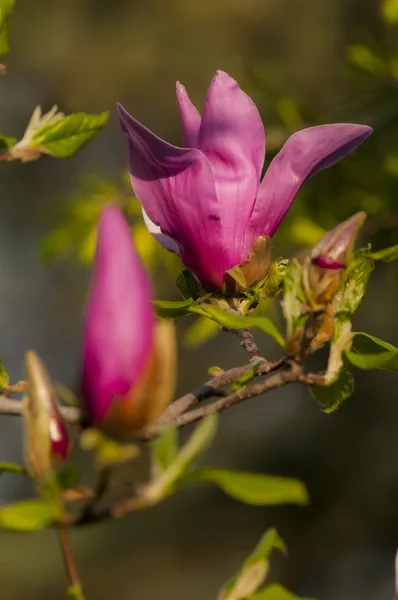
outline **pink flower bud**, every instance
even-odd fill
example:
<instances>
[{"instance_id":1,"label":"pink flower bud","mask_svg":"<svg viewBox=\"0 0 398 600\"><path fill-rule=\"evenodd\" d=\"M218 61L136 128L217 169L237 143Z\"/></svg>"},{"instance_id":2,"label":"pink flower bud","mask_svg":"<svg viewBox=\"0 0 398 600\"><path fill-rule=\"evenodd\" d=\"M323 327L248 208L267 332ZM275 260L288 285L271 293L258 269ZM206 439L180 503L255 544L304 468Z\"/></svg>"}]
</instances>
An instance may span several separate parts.
<instances>
[{"instance_id":1,"label":"pink flower bud","mask_svg":"<svg viewBox=\"0 0 398 600\"><path fill-rule=\"evenodd\" d=\"M67 460L70 448L68 433L64 422L58 408L55 393L44 365L35 352L27 351L25 360L28 386L27 396L24 400L23 411L26 431L25 444L25 458L28 469L33 478L40 478L52 468Z\"/></svg>"},{"instance_id":2,"label":"pink flower bud","mask_svg":"<svg viewBox=\"0 0 398 600\"><path fill-rule=\"evenodd\" d=\"M93 282L84 320L81 388L83 405L90 424L118 437L130 436L157 417L169 402L174 391L176 355L174 329L169 322L156 322L151 301L151 286L134 247L129 226L120 209L115 205L109 205L103 211L100 219Z\"/></svg>"},{"instance_id":3,"label":"pink flower bud","mask_svg":"<svg viewBox=\"0 0 398 600\"><path fill-rule=\"evenodd\" d=\"M303 270L304 286L311 301L316 304L324 304L330 302L340 285L343 273L351 258L354 245L357 235L359 229L363 224L366 218L366 213L362 212L358 212L347 220L341 223L327 233L313 249L310 256L305 263Z\"/></svg>"}]
</instances>

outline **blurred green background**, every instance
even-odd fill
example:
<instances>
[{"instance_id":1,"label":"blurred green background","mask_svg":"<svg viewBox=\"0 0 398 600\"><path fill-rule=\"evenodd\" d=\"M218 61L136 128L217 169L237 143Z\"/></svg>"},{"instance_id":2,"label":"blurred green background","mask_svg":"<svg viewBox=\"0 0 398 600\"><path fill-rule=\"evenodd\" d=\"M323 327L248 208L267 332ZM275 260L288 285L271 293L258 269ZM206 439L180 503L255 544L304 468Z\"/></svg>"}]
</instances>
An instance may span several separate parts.
<instances>
[{"instance_id":1,"label":"blurred green background","mask_svg":"<svg viewBox=\"0 0 398 600\"><path fill-rule=\"evenodd\" d=\"M56 103L63 112L112 110L111 122L96 139L67 162L45 159L29 164L2 164L1 171L0 266L1 304L1 356L14 381L23 377L23 351L32 347L43 357L53 378L73 388L77 379L81 314L88 287L95 218L102 201L111 199L120 185L126 164L125 144L114 110L116 100L159 135L178 145L181 135L173 88L177 79L184 84L199 107L214 71L221 68L237 79L258 104L267 132L269 160L291 132L304 126L336 121L367 123L376 128L373 136L353 155L307 184L275 239L275 253L291 254L304 244L314 244L323 230L363 208L370 216L362 237L379 248L398 241L398 1L369 0L130 0L18 0L12 21L12 52L6 57L10 75L1 79L0 131L8 136L22 134L35 104L47 110ZM72 539L88 598L95 600L187 600L214 600L221 584L233 573L268 525L276 526L289 547L289 557L274 560L272 575L297 593L326 600L374 600L393 596L393 560L398 541L398 421L397 382L395 374L375 373L357 375L356 393L336 415L323 415L306 389L290 388L249 402L223 414L218 439L206 457L207 464L300 477L307 483L312 499L310 507L268 509L244 506L205 486L181 493L151 511L74 533ZM0 596L12 600L52 600L64 597L64 573L53 532L27 536L0 535ZM379 266L354 326L398 344L398 271L395 265ZM228 367L243 363L245 356L237 341L223 333L194 349L186 349L186 332L192 323L189 318L179 324L181 354L178 391L182 393L204 380L209 365ZM141 250L152 266L159 297L173 297L170 273L177 267L155 252L140 228ZM0 459L20 460L20 421L3 417L0 421ZM6 475L0 481L0 498L4 502L32 492L25 485ZM132 474L124 470L114 478L114 494L123 493ZM279 352L272 342L257 336L262 352L271 359ZM140 465L137 474L143 477L146 465Z\"/></svg>"}]
</instances>

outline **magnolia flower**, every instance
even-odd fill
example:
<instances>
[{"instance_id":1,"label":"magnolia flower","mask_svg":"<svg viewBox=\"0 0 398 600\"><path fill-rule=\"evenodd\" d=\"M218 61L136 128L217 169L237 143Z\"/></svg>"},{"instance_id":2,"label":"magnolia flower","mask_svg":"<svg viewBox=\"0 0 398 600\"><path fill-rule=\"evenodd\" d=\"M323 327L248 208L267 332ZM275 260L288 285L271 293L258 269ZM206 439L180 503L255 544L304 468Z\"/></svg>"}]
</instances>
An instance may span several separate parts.
<instances>
[{"instance_id":1,"label":"magnolia flower","mask_svg":"<svg viewBox=\"0 0 398 600\"><path fill-rule=\"evenodd\" d=\"M356 238L359 230L366 218L366 213L360 211L328 232L312 250L310 255L306 260L303 271L304 285L308 296L316 303L324 303L330 301L339 287L344 270L351 258Z\"/></svg>"},{"instance_id":2,"label":"magnolia flower","mask_svg":"<svg viewBox=\"0 0 398 600\"><path fill-rule=\"evenodd\" d=\"M53 467L58 465L67 460L70 448L68 432L57 405L55 392L44 365L35 352L27 351L25 360L28 388L28 392L23 404L23 414L25 425L25 459L29 472L34 479L39 479Z\"/></svg>"},{"instance_id":3,"label":"magnolia flower","mask_svg":"<svg viewBox=\"0 0 398 600\"><path fill-rule=\"evenodd\" d=\"M258 259L260 246L266 254L266 237L272 237L282 221L303 183L317 172L332 165L358 146L372 131L370 127L353 124L336 124L313 127L294 133L271 163L262 181L261 177L265 154L265 136L262 121L254 103L226 73L218 70L208 89L202 117L192 103L184 87L177 82L177 101L182 121L184 148L180 148L163 141L137 121L119 104L119 118L129 146L129 170L132 186L143 208L145 221L150 231L164 247L178 254L206 290L213 292L222 291L226 273L248 259L251 252ZM256 267L246 278L247 287L266 274ZM260 258L265 270L269 262Z\"/></svg>"},{"instance_id":4,"label":"magnolia flower","mask_svg":"<svg viewBox=\"0 0 398 600\"><path fill-rule=\"evenodd\" d=\"M109 205L103 211L100 219L95 264L94 280L84 319L82 373L81 389L84 408L89 422L107 433L121 437L133 434L158 416L170 400L174 390L175 370L175 342L173 326L167 321L156 322L152 308L150 283L133 246L130 229L126 220L117 206Z\"/></svg>"}]
</instances>

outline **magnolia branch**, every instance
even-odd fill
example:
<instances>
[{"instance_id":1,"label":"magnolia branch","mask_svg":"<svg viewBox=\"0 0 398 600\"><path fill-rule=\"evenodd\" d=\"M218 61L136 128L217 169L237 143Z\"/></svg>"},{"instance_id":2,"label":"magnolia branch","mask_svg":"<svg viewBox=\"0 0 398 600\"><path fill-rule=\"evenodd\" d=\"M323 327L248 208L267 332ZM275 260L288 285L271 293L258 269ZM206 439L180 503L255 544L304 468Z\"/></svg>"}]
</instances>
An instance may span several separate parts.
<instances>
[{"instance_id":1,"label":"magnolia branch","mask_svg":"<svg viewBox=\"0 0 398 600\"><path fill-rule=\"evenodd\" d=\"M190 422L197 420L200 416L184 422L178 423L178 418L201 401L220 396L226 402L229 396L221 389L253 371L253 363L245 365L222 372L200 386L195 390L181 397L168 406L155 424L147 428L136 437L143 440L151 439L156 436L161 428L168 425L176 425L180 427ZM0 395L0 415L21 416L22 412L22 402L18 399L12 399L5 395ZM60 406L60 411L66 423L70 425L77 425L82 424L83 416L80 408ZM284 358L274 362L270 362L264 359L259 359L259 365L253 376L265 375L280 368L284 363ZM209 404L204 409L209 410ZM219 409L224 411L224 407Z\"/></svg>"}]
</instances>

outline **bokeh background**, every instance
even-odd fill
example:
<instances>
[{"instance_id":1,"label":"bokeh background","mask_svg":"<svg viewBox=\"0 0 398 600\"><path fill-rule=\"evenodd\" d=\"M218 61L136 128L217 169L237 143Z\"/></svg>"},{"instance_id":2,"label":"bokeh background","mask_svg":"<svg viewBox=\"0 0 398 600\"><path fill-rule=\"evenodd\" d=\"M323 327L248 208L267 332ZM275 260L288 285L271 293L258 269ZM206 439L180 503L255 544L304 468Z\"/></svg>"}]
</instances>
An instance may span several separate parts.
<instances>
[{"instance_id":1,"label":"bokeh background","mask_svg":"<svg viewBox=\"0 0 398 600\"><path fill-rule=\"evenodd\" d=\"M81 315L88 287L96 218L100 205L118 193L126 163L125 143L116 121L115 104L119 100L138 118L164 138L179 144L180 130L174 94L175 80L183 82L199 107L214 71L221 68L234 76L257 103L266 126L269 159L292 131L305 126L340 120L371 124L376 131L361 149L305 186L275 240L275 253L293 254L306 244L314 244L323 230L363 208L370 216L362 238L377 248L398 242L398 2L371 0L161 0L18 0L12 20L12 50L6 61L10 74L1 80L0 131L7 135L22 135L33 108L40 103L47 111L55 103L65 112L112 110L109 126L69 161L45 159L26 165L2 163L0 185L0 309L1 357L13 380L23 378L23 352L32 347L43 357L54 379L74 389L78 368ZM289 547L289 557L273 559L272 577L303 596L329 600L377 600L393 597L393 562L398 540L398 422L397 379L393 373L357 373L355 395L335 415L324 415L306 389L290 388L253 400L223 414L218 438L204 461L208 464L300 477L307 483L312 500L309 508L281 507L273 509L243 506L205 485L179 494L153 510L123 520L75 532L72 539L88 598L98 600L211 600L221 585L236 569L268 526L275 525ZM52 600L64 597L64 574L53 531L29 536L0 535L0 595L8 600ZM237 341L223 333L199 344L201 330L188 319L179 325L180 351L179 393L185 392L204 380L209 365L228 367L243 363L245 356ZM398 344L398 267L390 265L378 267L354 327ZM152 248L137 220L137 234L144 257L150 263L160 298L176 297L170 282L175 265ZM19 419L0 418L0 459L20 460L21 431ZM0 481L1 502L33 493L24 483L5 475ZM257 336L262 352L271 359L279 352L272 342ZM134 474L122 471L112 484L117 494ZM85 458L78 455L91 481L94 477ZM138 477L145 476L145 464L136 467Z\"/></svg>"}]
</instances>

